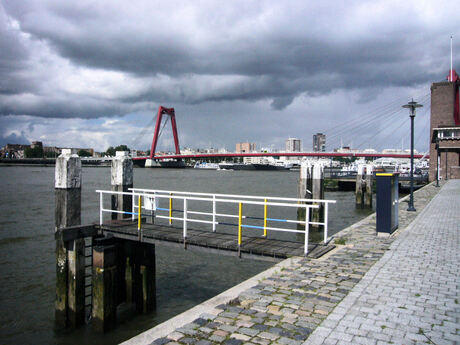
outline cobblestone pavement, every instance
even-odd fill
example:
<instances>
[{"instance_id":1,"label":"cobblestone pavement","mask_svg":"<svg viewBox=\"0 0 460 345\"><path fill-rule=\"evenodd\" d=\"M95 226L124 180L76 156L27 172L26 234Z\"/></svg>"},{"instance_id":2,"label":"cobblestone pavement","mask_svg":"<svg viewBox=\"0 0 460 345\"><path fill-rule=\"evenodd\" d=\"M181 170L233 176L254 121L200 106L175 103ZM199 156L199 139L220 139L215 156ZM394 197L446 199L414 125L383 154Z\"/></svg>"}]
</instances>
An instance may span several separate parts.
<instances>
[{"instance_id":1,"label":"cobblestone pavement","mask_svg":"<svg viewBox=\"0 0 460 345\"><path fill-rule=\"evenodd\" d=\"M255 286L245 291L230 303L219 306L221 312L217 314L204 314L193 322L177 329L166 337L157 339L151 344L162 345L193 344L200 345L221 344L230 345L253 344L266 345L270 344L297 345L303 344L311 334L309 343L320 343L324 341L335 344L358 341L374 343L378 340L392 341L392 337L427 340L420 330L437 339L430 331L442 336L457 337L459 332L455 324L458 320L458 301L451 298L458 291L458 280L454 265L459 263L448 247L459 240L457 235L440 236L442 244L433 242L435 238L416 235L420 233L436 234L440 231L448 233L446 229L441 230L431 219L422 229L412 227L409 234L402 233L389 254L385 254L397 236L384 238L375 236L375 213L338 234L345 244L326 258L318 260L299 258L282 271L262 280ZM418 212L406 212L407 203L400 203L399 219L400 229L407 227L440 189L430 185L415 193L415 206ZM396 272L399 278L412 277L408 282L391 277L391 270L384 273L389 285L385 281L372 290L363 288L360 282L367 272L375 275L381 267L386 267L394 251L402 251L395 258ZM422 315L428 305L443 305L444 318L432 314ZM344 317L350 307L356 305L358 309L346 325L339 324L339 319ZM427 277L437 296L431 298L427 290L417 287ZM351 300L364 292L370 307ZM440 245L446 247L445 257L430 256ZM421 325L413 325L410 315L420 315ZM394 315L391 308L397 308L402 321L391 320ZM430 268L448 263L449 266L437 273ZM382 311L390 321L383 323L376 320ZM388 335L383 338L367 339L370 333ZM454 216L449 207L440 206L443 212ZM400 331L401 324L410 327L410 331ZM452 188L449 183L443 190L449 194ZM390 298L385 300L385 295L396 296L396 301ZM347 327L359 334L346 333ZM459 226L453 220L449 220L452 227ZM380 287L385 293L379 301ZM373 321L365 322L367 316ZM389 304L389 311L383 308ZM402 255L408 251L410 255Z\"/></svg>"},{"instance_id":2,"label":"cobblestone pavement","mask_svg":"<svg viewBox=\"0 0 460 345\"><path fill-rule=\"evenodd\" d=\"M421 214L394 242L386 253L368 272L365 276L319 327L314 332L304 344L406 344L421 343L448 344L460 343L460 277L459 273L460 259L460 180L450 180L443 186L442 190L424 210Z\"/></svg>"}]
</instances>

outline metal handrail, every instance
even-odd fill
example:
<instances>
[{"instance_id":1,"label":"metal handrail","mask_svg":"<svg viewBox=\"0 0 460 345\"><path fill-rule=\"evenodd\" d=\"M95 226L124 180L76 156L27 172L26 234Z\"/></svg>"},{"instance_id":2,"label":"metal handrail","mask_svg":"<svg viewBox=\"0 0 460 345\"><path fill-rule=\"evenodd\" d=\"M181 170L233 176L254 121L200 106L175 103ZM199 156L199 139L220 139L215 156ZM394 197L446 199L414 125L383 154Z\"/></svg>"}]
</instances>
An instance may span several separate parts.
<instances>
[{"instance_id":1,"label":"metal handrail","mask_svg":"<svg viewBox=\"0 0 460 345\"><path fill-rule=\"evenodd\" d=\"M313 203L324 204L323 213L324 222L310 222L310 224L323 226L324 230L324 237L323 242L327 244L328 236L328 205L331 203L336 203L336 200L318 199L289 198L284 197L264 196L255 196L232 194L207 193L199 192L185 192L181 191L161 190L155 189L133 188L127 189L134 192L141 192L152 193L155 195L159 193L164 194L173 195L171 194L182 195L187 195L204 196L211 197L214 199L218 197L246 199L263 200L266 202L270 200L289 201L299 203ZM213 203L213 214L215 214L216 203L217 199ZM213 232L216 231L215 227L215 223L213 223ZM215 222L215 217L213 217L213 222Z\"/></svg>"},{"instance_id":2,"label":"metal handrail","mask_svg":"<svg viewBox=\"0 0 460 345\"><path fill-rule=\"evenodd\" d=\"M100 225L103 225L103 213L105 212L132 215L133 222L137 215L138 221L138 229L140 239L143 235L141 218L142 216L142 209L168 211L168 216L158 215L156 211L153 215L154 218L168 219L171 225L173 220L183 221L183 230L184 244L186 243L187 235L187 223L192 222L208 224L212 224L212 231L216 232L216 225L220 224L225 225L237 225L217 221L217 217L221 217L238 218L238 252L242 244L242 228L252 228L264 230L264 237L267 237L267 230L282 232L305 233L305 241L304 254L307 255L308 251L308 242L309 228L310 224L319 225L324 225L324 242L327 242L328 204L335 203L335 200L323 200L270 197L248 196L225 194L189 193L185 192L135 189L133 188L128 192L124 192L97 190L96 192L100 193ZM305 221L284 219L268 218L267 206L305 208ZM104 209L103 204L103 194L118 195L128 195L132 197L132 212ZM188 210L188 201L203 201L212 202L213 208L213 212L204 212ZM264 206L264 218L258 217L244 216L242 213L243 205L259 205ZM318 209L319 205L311 204L312 202L319 203L324 203L324 207L325 213L324 222L309 222L310 209ZM222 213L217 213L216 203L223 203L238 204L238 215ZM272 221L301 224L305 226L305 230L297 230L267 226L267 221ZM173 217L173 200L182 200L183 204L183 217ZM154 206L156 198L169 199L169 209ZM242 223L242 219L256 219L263 220L264 226L251 225ZM192 214L212 216L212 220L207 220L188 218ZM148 198L153 203L151 208L146 208L145 203L142 202L142 198ZM271 199L281 201L292 201L290 202L283 202L267 201ZM243 197L243 199L231 199L237 197ZM254 200L243 200L244 198ZM255 201L261 199L265 201ZM181 195L174 195L176 193Z\"/></svg>"},{"instance_id":3,"label":"metal handrail","mask_svg":"<svg viewBox=\"0 0 460 345\"><path fill-rule=\"evenodd\" d=\"M234 194L207 193L197 192L186 192L180 191L160 190L152 189L134 188L130 188L127 190L134 191L140 191L150 193L162 193L169 194L171 193L177 195L188 195L211 196L209 197L216 196L228 198L253 199L257 199L261 200L265 199L272 200L280 200L298 202L308 202L331 203L336 203L336 200L318 199L291 198L282 197L266 196L254 196Z\"/></svg>"}]
</instances>

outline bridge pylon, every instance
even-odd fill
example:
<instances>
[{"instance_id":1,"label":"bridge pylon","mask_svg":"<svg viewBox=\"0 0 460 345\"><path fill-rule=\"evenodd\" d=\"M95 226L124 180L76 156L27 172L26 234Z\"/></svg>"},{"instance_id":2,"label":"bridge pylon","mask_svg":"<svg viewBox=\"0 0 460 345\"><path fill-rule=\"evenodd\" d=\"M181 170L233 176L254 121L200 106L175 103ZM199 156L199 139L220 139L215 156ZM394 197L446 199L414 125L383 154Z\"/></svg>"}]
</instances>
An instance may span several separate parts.
<instances>
[{"instance_id":1,"label":"bridge pylon","mask_svg":"<svg viewBox=\"0 0 460 345\"><path fill-rule=\"evenodd\" d=\"M162 117L164 114L170 116L176 152L177 155L180 155L180 150L175 117L175 112L174 108L168 108L161 106L159 106L153 138L149 158L152 159L155 155L160 129Z\"/></svg>"}]
</instances>

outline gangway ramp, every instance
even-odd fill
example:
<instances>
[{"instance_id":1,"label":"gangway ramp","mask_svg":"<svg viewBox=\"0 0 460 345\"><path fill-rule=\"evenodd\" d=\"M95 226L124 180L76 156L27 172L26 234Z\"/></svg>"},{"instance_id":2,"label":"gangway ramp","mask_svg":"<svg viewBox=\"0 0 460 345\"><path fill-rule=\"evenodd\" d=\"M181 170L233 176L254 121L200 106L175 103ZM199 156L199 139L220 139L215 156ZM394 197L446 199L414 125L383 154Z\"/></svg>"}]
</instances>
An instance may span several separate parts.
<instances>
[{"instance_id":1,"label":"gangway ramp","mask_svg":"<svg viewBox=\"0 0 460 345\"><path fill-rule=\"evenodd\" d=\"M142 241L149 243L158 244L180 248L185 248L192 251L204 251L224 255L234 256L238 254L238 240L234 234L222 233L193 229L189 229L187 238L184 244L183 231L181 227L150 224L143 224L143 234ZM239 249L241 258L249 258L270 261L277 261L294 256L304 256L304 243L300 242L281 240L259 237L242 236L242 243ZM137 223L130 220L114 220L102 225L100 229L105 234L111 234L117 238L138 241L139 239ZM307 256L313 258L319 257L336 247L332 244L316 243L309 243Z\"/></svg>"}]
</instances>

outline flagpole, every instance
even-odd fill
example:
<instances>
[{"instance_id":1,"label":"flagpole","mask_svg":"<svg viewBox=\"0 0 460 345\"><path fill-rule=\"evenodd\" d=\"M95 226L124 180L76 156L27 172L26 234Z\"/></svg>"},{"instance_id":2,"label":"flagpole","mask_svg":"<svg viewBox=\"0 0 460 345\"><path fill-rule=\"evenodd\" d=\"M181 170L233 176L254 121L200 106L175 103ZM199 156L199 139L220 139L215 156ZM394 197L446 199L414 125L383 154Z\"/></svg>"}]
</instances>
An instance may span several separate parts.
<instances>
[{"instance_id":1,"label":"flagpole","mask_svg":"<svg viewBox=\"0 0 460 345\"><path fill-rule=\"evenodd\" d=\"M450 59L450 76L451 78L450 80L452 83L453 79L453 69L452 52L452 36L451 34L450 41L450 46L451 50Z\"/></svg>"}]
</instances>

